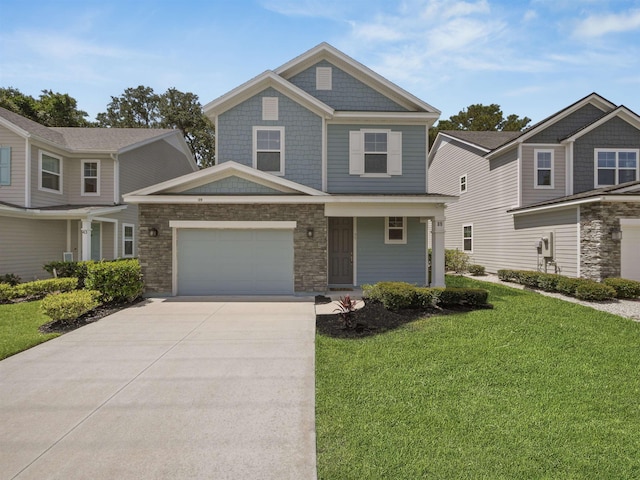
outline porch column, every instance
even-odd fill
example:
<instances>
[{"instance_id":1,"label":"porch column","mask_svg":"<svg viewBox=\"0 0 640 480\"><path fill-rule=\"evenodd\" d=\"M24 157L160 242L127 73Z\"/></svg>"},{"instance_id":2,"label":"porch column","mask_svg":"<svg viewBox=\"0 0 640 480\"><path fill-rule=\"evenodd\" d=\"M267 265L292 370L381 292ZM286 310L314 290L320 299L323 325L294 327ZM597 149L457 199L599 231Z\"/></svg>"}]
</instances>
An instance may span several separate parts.
<instances>
[{"instance_id":1,"label":"porch column","mask_svg":"<svg viewBox=\"0 0 640 480\"><path fill-rule=\"evenodd\" d=\"M82 251L81 261L91 260L91 219L82 219L81 222Z\"/></svg>"},{"instance_id":2,"label":"porch column","mask_svg":"<svg viewBox=\"0 0 640 480\"><path fill-rule=\"evenodd\" d=\"M445 258L444 235L445 231L444 222L444 217L436 217L432 219L432 237L431 242L432 246L431 267L431 287L445 287Z\"/></svg>"}]
</instances>

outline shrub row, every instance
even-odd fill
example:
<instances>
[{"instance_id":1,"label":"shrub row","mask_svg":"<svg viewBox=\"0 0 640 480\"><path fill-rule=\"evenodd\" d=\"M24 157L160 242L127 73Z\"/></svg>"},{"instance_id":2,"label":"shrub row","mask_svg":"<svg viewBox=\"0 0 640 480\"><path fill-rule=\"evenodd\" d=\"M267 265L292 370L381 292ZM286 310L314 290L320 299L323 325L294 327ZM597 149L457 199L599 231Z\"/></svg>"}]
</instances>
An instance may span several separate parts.
<instances>
[{"instance_id":1,"label":"shrub row","mask_svg":"<svg viewBox=\"0 0 640 480\"><path fill-rule=\"evenodd\" d=\"M90 311L100 305L100 300L101 292L93 290L77 290L70 292L50 295L43 299L41 306L42 311L54 321L66 321L73 320Z\"/></svg>"},{"instance_id":2,"label":"shrub row","mask_svg":"<svg viewBox=\"0 0 640 480\"><path fill-rule=\"evenodd\" d=\"M602 283L587 279L566 277L565 276L534 271L518 270L498 270L498 276L501 280L521 284L533 288L538 288L546 291L557 292L583 300L592 301L600 301L615 298L640 298L640 282L632 280L617 278L604 279Z\"/></svg>"},{"instance_id":3,"label":"shrub row","mask_svg":"<svg viewBox=\"0 0 640 480\"><path fill-rule=\"evenodd\" d=\"M12 286L14 286L20 283L21 282L21 278L17 275L12 273L7 273L9 274L0 275L0 284L8 284Z\"/></svg>"},{"instance_id":4,"label":"shrub row","mask_svg":"<svg viewBox=\"0 0 640 480\"><path fill-rule=\"evenodd\" d=\"M463 306L480 306L487 305L488 291L483 289L455 288L435 288L419 287L403 282L380 282L374 285L363 285L364 296L369 299L379 301L389 310L416 308Z\"/></svg>"},{"instance_id":5,"label":"shrub row","mask_svg":"<svg viewBox=\"0 0 640 480\"><path fill-rule=\"evenodd\" d=\"M42 298L50 294L58 292L67 292L77 289L78 280L75 278L56 278L52 279L41 280L19 284L14 286L4 283L0 284L0 304L18 298L23 298L29 300L34 300Z\"/></svg>"}]
</instances>

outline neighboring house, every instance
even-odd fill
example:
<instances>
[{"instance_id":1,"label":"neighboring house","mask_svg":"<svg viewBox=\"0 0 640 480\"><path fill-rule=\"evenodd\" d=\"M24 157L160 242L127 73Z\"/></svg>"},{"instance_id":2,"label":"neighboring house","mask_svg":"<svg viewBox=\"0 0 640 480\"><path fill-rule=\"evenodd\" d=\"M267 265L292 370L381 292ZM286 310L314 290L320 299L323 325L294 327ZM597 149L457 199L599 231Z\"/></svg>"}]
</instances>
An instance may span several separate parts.
<instances>
[{"instance_id":1,"label":"neighboring house","mask_svg":"<svg viewBox=\"0 0 640 480\"><path fill-rule=\"evenodd\" d=\"M42 268L45 263L64 260L110 259L137 256L137 207L122 203L122 194L171 178L198 170L180 131L124 128L69 128L46 127L0 107L0 274L14 273L26 281L50 276Z\"/></svg>"},{"instance_id":2,"label":"neighboring house","mask_svg":"<svg viewBox=\"0 0 640 480\"><path fill-rule=\"evenodd\" d=\"M625 107L616 105L593 93L522 132L494 132L448 131L440 132L430 153L429 186L449 194L459 195L459 201L447 208L446 246L469 252L473 263L484 265L490 273L502 268L538 270L598 280L618 276L640 280L640 117Z\"/></svg>"},{"instance_id":3,"label":"neighboring house","mask_svg":"<svg viewBox=\"0 0 640 480\"><path fill-rule=\"evenodd\" d=\"M417 284L444 285L444 205L455 198L432 193L427 189L428 132L440 112L324 42L275 70L261 74L203 107L216 126L217 166L126 195L126 201L139 204L141 233L140 253L148 294L198 295L211 294L282 294L324 292L330 287L345 288L387 280L399 280ZM430 278L427 263L428 222L435 223L431 240L434 246Z\"/></svg>"}]
</instances>

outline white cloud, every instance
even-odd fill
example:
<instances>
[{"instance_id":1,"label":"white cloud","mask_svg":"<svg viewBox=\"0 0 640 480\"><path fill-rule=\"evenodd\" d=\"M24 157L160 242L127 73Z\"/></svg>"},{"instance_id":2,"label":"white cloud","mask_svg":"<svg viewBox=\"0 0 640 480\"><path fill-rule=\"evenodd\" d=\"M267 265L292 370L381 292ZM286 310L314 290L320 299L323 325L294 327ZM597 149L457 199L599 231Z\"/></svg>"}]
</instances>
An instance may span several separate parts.
<instances>
[{"instance_id":1,"label":"white cloud","mask_svg":"<svg viewBox=\"0 0 640 480\"><path fill-rule=\"evenodd\" d=\"M578 22L574 30L574 34L579 37L600 37L612 33L617 33L630 31L640 29L640 9L625 12L615 13L604 15L591 15L582 21Z\"/></svg>"},{"instance_id":2,"label":"white cloud","mask_svg":"<svg viewBox=\"0 0 640 480\"><path fill-rule=\"evenodd\" d=\"M538 13L534 10L527 10L524 15L523 17L523 21L525 22L529 22L538 18Z\"/></svg>"}]
</instances>

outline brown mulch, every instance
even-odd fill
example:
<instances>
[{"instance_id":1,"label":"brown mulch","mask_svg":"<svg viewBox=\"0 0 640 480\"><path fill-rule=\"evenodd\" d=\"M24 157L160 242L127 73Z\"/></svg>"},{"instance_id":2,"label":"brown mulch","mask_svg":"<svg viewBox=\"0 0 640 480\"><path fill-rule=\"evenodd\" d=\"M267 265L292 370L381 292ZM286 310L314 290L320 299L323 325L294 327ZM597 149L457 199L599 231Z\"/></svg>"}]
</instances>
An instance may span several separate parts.
<instances>
[{"instance_id":1,"label":"brown mulch","mask_svg":"<svg viewBox=\"0 0 640 480\"><path fill-rule=\"evenodd\" d=\"M355 328L347 328L339 314L316 315L316 330L321 334L337 338L359 338L371 336L393 330L418 319L448 313L444 310L434 309L412 309L400 310L396 312L388 310L379 302L367 301L362 309L356 311L352 314L355 321Z\"/></svg>"},{"instance_id":2,"label":"brown mulch","mask_svg":"<svg viewBox=\"0 0 640 480\"><path fill-rule=\"evenodd\" d=\"M62 334L67 333L81 327L99 320L105 317L143 301L142 297L128 303L108 304L104 304L74 320L64 321L53 321L43 325L38 329L43 333L58 333Z\"/></svg>"}]
</instances>

